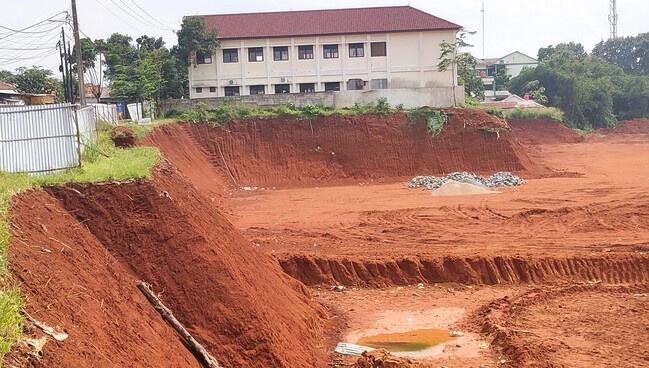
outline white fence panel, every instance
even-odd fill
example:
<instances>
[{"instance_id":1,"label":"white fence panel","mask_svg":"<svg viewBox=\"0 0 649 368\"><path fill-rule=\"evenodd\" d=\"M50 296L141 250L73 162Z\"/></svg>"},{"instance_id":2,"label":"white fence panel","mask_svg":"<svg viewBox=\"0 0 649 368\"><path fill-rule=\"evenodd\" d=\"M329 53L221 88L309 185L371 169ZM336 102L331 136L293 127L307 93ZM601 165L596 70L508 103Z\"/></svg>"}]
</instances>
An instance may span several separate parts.
<instances>
[{"instance_id":1,"label":"white fence panel","mask_svg":"<svg viewBox=\"0 0 649 368\"><path fill-rule=\"evenodd\" d=\"M96 120L106 122L113 125L117 125L119 118L117 105L97 104L92 104L95 110L95 114Z\"/></svg>"},{"instance_id":2,"label":"white fence panel","mask_svg":"<svg viewBox=\"0 0 649 368\"><path fill-rule=\"evenodd\" d=\"M97 128L95 115L95 111L93 106L89 106L77 109L76 115L80 136L81 146L80 148L82 152L87 144L97 142Z\"/></svg>"},{"instance_id":3,"label":"white fence panel","mask_svg":"<svg viewBox=\"0 0 649 368\"><path fill-rule=\"evenodd\" d=\"M79 153L77 147L77 133L73 115L73 106L68 104L58 104L56 105L41 105L0 108L0 171L40 173L73 167L79 165Z\"/></svg>"}]
</instances>

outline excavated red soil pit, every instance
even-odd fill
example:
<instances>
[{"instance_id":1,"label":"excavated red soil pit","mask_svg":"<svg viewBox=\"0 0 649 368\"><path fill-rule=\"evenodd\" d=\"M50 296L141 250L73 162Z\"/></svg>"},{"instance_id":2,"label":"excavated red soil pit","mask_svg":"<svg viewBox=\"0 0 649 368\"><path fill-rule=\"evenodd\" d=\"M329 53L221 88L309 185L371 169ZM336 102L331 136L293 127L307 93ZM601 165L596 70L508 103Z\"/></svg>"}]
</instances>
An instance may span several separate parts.
<instances>
[{"instance_id":1,"label":"excavated red soil pit","mask_svg":"<svg viewBox=\"0 0 649 368\"><path fill-rule=\"evenodd\" d=\"M484 334L485 350L471 358L452 355L473 343L453 347L443 360L419 361L421 367L453 366L532 367L573 366L570 355L575 352L574 366L642 366L646 352L640 340L646 326L635 322L645 312L642 302L649 279L649 185L647 168L649 144L628 132L613 140L581 140L570 130L549 122L513 121L512 129L480 110L458 110L437 137L430 138L423 123L411 125L405 115L335 117L307 120L281 118L229 123L222 126L175 124L159 128L144 141L160 148L179 170L160 165L151 181L101 185L72 185L19 196L14 205L16 232L10 251L33 317L66 328L73 343L47 344L41 366L87 366L104 355L120 366L142 361L136 350L120 349L127 341L148 342L143 351L152 355L150 366L191 366L196 362L130 283L145 278L190 329L226 366L323 367L330 340L389 315L425 317L441 308L462 308L463 317L451 327ZM404 181L415 175L442 174L458 170L489 174L500 170L514 171L528 182L490 195L435 197L425 190L406 188ZM321 302L338 318L339 328L325 330L326 314L314 302ZM72 251L82 242L90 244L80 258ZM332 284L347 286L342 293L329 291ZM141 333L129 327L147 322ZM309 291L294 278L314 287ZM129 295L127 302L114 295ZM80 291L78 285L97 292ZM627 138L635 144L620 144Z\"/></svg>"},{"instance_id":2,"label":"excavated red soil pit","mask_svg":"<svg viewBox=\"0 0 649 368\"><path fill-rule=\"evenodd\" d=\"M241 236L211 203L169 165L163 163L153 172L153 180L91 185L76 184L23 194L15 201L12 211L17 214L12 223L16 233L10 251L15 275L20 282L32 317L60 326L71 335L69 341L46 344L43 359L35 366L139 366L198 366L196 359L185 349L173 330L161 319L136 288L137 279L149 282L178 319L226 367L262 366L269 367L311 367L324 364L323 330L326 317L322 308L310 302L304 287L281 271L276 261L258 251L252 243Z\"/></svg>"}]
</instances>

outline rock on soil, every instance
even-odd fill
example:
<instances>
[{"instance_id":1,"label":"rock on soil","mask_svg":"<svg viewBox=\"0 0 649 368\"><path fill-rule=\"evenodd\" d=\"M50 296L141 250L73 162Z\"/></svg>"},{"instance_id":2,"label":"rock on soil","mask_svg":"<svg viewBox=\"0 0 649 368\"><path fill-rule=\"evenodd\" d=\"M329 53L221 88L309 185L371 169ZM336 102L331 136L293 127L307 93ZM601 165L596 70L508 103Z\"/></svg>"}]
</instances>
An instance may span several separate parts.
<instances>
[{"instance_id":1,"label":"rock on soil","mask_svg":"<svg viewBox=\"0 0 649 368\"><path fill-rule=\"evenodd\" d=\"M122 126L118 126L111 130L110 136L116 147L127 148L135 146L136 138L134 134L134 131L128 128Z\"/></svg>"},{"instance_id":2,"label":"rock on soil","mask_svg":"<svg viewBox=\"0 0 649 368\"><path fill-rule=\"evenodd\" d=\"M467 184L484 189L495 187L502 187L519 186L524 184L524 180L509 172L497 172L487 179L482 176L476 174L464 172L453 172L444 177L426 176L416 176L409 182L408 187L413 188L420 188L422 187L433 191L437 190L450 181Z\"/></svg>"},{"instance_id":3,"label":"rock on soil","mask_svg":"<svg viewBox=\"0 0 649 368\"><path fill-rule=\"evenodd\" d=\"M397 357L392 355L387 351L383 349L380 349L369 352L364 352L353 367L356 368L414 368L421 367L421 365L413 362L412 360L404 357Z\"/></svg>"}]
</instances>

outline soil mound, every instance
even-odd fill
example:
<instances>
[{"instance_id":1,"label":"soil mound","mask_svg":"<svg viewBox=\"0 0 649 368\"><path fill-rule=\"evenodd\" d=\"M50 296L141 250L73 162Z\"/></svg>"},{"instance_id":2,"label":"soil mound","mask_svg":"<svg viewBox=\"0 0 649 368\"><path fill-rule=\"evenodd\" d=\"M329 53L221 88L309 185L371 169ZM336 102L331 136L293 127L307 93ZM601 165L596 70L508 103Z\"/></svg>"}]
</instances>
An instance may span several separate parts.
<instances>
[{"instance_id":1,"label":"soil mound","mask_svg":"<svg viewBox=\"0 0 649 368\"><path fill-rule=\"evenodd\" d=\"M473 184L454 181L448 181L441 186L437 189L431 192L433 196L449 196L468 195L489 194L496 193L486 188Z\"/></svg>"},{"instance_id":2,"label":"soil mound","mask_svg":"<svg viewBox=\"0 0 649 368\"><path fill-rule=\"evenodd\" d=\"M605 134L614 135L649 135L649 119L633 119L635 120L630 120L619 122L617 126L613 128L605 130L604 131Z\"/></svg>"},{"instance_id":3,"label":"soil mound","mask_svg":"<svg viewBox=\"0 0 649 368\"><path fill-rule=\"evenodd\" d=\"M511 119L507 121L511 128L513 135L522 143L528 145L554 144L575 143L579 143L584 141L584 137L580 136L577 132L556 121L544 120Z\"/></svg>"},{"instance_id":4,"label":"soil mound","mask_svg":"<svg viewBox=\"0 0 649 368\"><path fill-rule=\"evenodd\" d=\"M59 343L49 338L43 349L42 358L27 360L25 356L13 352L3 362L8 366L33 367L78 367L82 368L107 367L201 367L200 363L183 345L176 334L150 305L146 299L135 287L134 276L72 215L53 197L42 191L30 191L15 197L11 208L13 237L9 249L13 277L18 282L26 302L25 310L34 318L51 326L59 326L69 334L69 338ZM28 334L38 337L44 336L39 329L34 329Z\"/></svg>"},{"instance_id":5,"label":"soil mound","mask_svg":"<svg viewBox=\"0 0 649 368\"><path fill-rule=\"evenodd\" d=\"M27 295L37 295L40 303L33 308L46 311L51 300L60 301L55 307L68 309L46 320L63 325L71 336L80 336L80 344L60 343L61 348L71 350L69 361L44 366L82 366L76 360L92 360L95 366L103 352L109 360L124 359L118 363L103 366L132 366L134 361L152 359L151 366L193 366L184 360L188 355L171 330L163 328L164 322L138 292L134 282L139 279L149 282L181 323L226 367L309 367L325 365L321 332L325 314L321 308L311 303L303 286L282 272L276 261L260 252L254 245L242 237L208 200L170 165L162 164L154 170L152 181L137 181L100 185L73 185L47 188L48 195L37 191L42 202L53 205L22 214L31 196L25 196L25 204L15 208L23 220L15 225L24 228L20 238L13 240L13 260ZM39 234L53 227L62 228L55 238L69 245L70 249L55 240L47 240L53 233ZM71 265L48 264L54 252ZM58 288L48 277L66 281L67 289ZM96 248L88 249L85 243L76 239L80 236L89 239ZM85 308L76 301L80 298L94 308ZM145 328L144 333L128 318L134 319ZM24 226L31 219L39 219L39 224ZM165 335L149 338L159 328ZM57 227L60 216L69 220ZM52 253L43 254L42 247L51 248ZM140 341L147 349L134 345L132 341ZM69 359L54 352L54 359ZM79 273L79 263L86 272ZM96 284L102 292L91 289ZM123 270L117 277L115 269Z\"/></svg>"},{"instance_id":6,"label":"soil mound","mask_svg":"<svg viewBox=\"0 0 649 368\"><path fill-rule=\"evenodd\" d=\"M386 115L338 116L323 117L311 120L302 120L295 118L279 118L237 121L218 127L202 124L184 124L184 127L209 155L209 160L219 173L228 173L223 182L231 182L238 186L270 187L275 186L292 187L334 184L352 180L395 179L424 174L443 174L455 171L469 171L489 174L499 171L514 171L528 178L550 175L551 171L532 162L523 148L508 131L508 125L479 109L451 109L452 114L439 135L433 138L428 135L425 122L411 124L406 114L400 113ZM156 142L164 152L179 149L177 144L169 148L164 142Z\"/></svg>"},{"instance_id":7,"label":"soil mound","mask_svg":"<svg viewBox=\"0 0 649 368\"><path fill-rule=\"evenodd\" d=\"M133 147L136 142L136 138L133 130L122 126L117 126L111 130L110 136L115 145L115 146L124 148Z\"/></svg>"}]
</instances>

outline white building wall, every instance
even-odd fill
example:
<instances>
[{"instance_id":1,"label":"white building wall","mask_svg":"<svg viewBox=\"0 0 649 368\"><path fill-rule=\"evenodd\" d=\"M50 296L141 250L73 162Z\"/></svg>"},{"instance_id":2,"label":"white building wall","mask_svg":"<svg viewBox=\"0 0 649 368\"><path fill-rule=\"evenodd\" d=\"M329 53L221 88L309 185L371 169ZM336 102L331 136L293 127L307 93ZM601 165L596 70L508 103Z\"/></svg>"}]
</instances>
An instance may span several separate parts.
<instances>
[{"instance_id":1,"label":"white building wall","mask_svg":"<svg viewBox=\"0 0 649 368\"><path fill-rule=\"evenodd\" d=\"M386 79L388 88L451 87L457 79L451 70L441 72L437 69L440 53L440 44L444 41L455 42L456 30L443 31L405 32L378 34L238 40L222 40L220 47L212 57L212 63L193 66L189 70L191 98L225 97L225 87L239 87L240 95L249 95L251 85L265 85L265 94L274 93L276 84L289 84L291 93L300 92L300 83L315 83L315 91L324 91L326 82L339 82L341 91L347 90L347 82L351 79L362 79L365 83L364 89L370 89L373 80ZM289 53L289 60L273 61L273 50L274 46L287 46ZM387 56L371 56L371 42L386 42ZM313 45L314 59L298 59L298 48L302 45ZM238 63L223 63L223 49L238 49ZM339 57L327 59L323 58L323 45L337 44ZM364 57L350 57L348 46L353 43L364 43ZM248 50L252 47L263 47L263 61L248 61ZM199 94L197 88L202 90Z\"/></svg>"}]
</instances>

